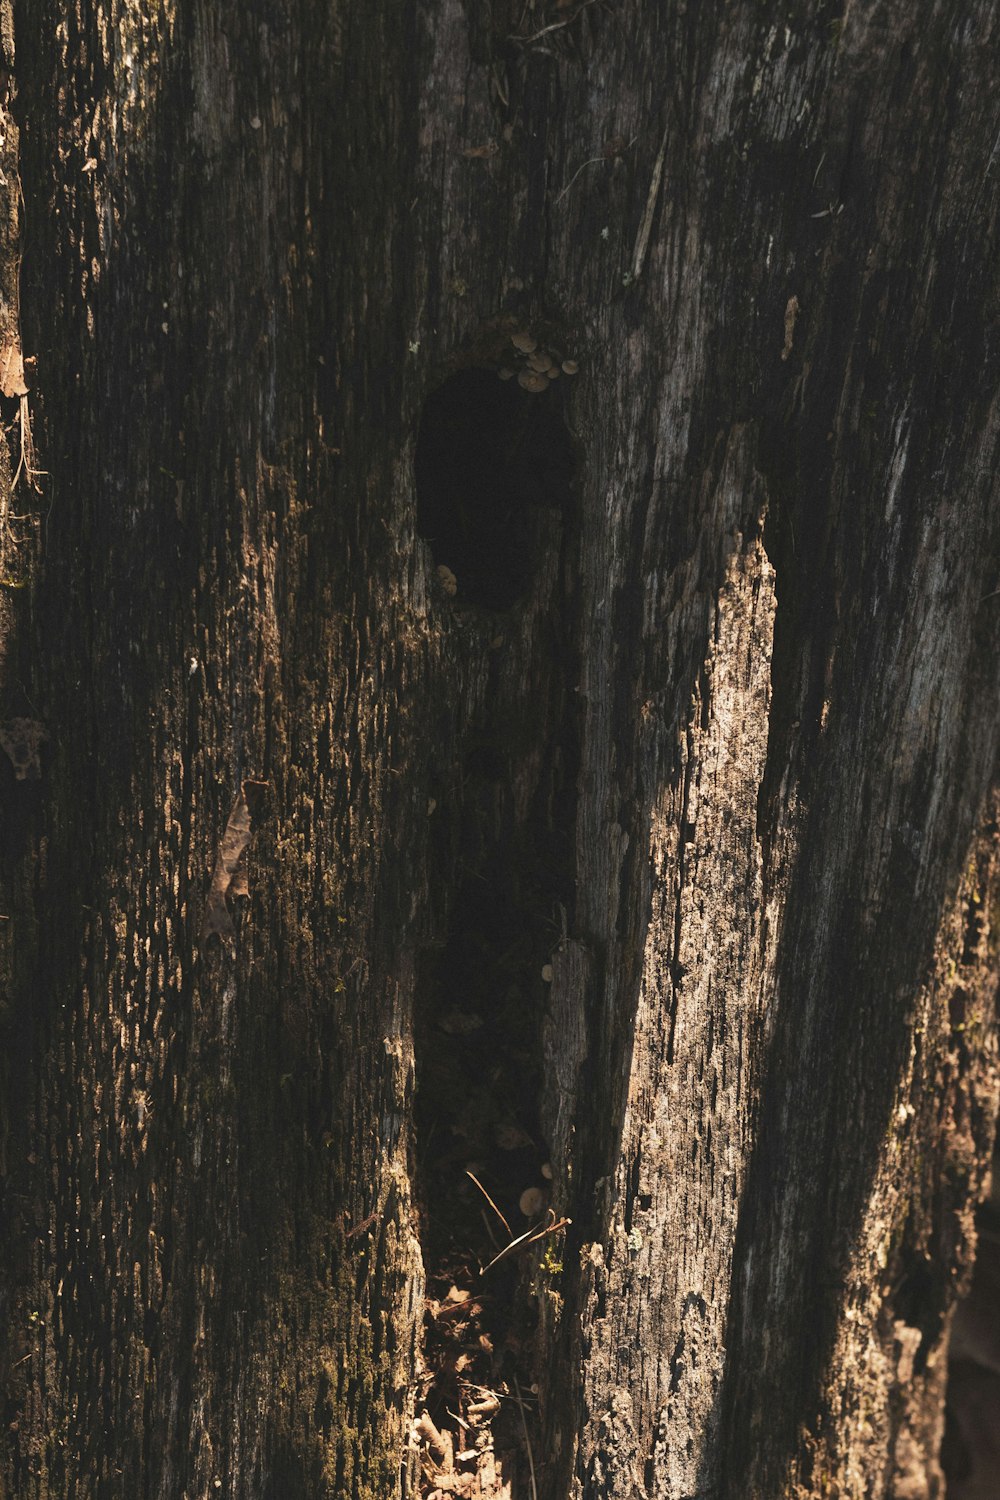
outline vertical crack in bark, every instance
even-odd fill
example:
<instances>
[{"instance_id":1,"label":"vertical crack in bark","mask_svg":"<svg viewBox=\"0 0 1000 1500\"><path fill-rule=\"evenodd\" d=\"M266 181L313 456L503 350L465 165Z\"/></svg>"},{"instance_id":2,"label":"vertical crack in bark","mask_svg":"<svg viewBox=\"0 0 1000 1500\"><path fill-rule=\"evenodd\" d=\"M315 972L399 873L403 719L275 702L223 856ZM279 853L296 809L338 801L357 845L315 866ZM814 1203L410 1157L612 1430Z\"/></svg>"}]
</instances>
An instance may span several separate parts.
<instances>
[{"instance_id":1,"label":"vertical crack in bark","mask_svg":"<svg viewBox=\"0 0 1000 1500\"><path fill-rule=\"evenodd\" d=\"M436 766L430 881L434 902L447 913L438 945L423 952L418 967L414 1025L416 1080L414 1161L427 1292L423 1362L416 1403L422 1489L493 1495L541 1463L537 1345L540 1298L548 1298L561 1269L566 1183L555 1176L566 1164L552 1151L551 1129L565 1137L572 1125L553 1118L546 1098L545 1033L549 1003L563 1004L573 898L572 862L576 761L570 711L565 547L571 503L572 449L552 395L527 391L489 371L467 369L450 378L426 403L416 455L418 526L433 551L445 659L434 697L445 691L454 728L454 762Z\"/></svg>"}]
</instances>

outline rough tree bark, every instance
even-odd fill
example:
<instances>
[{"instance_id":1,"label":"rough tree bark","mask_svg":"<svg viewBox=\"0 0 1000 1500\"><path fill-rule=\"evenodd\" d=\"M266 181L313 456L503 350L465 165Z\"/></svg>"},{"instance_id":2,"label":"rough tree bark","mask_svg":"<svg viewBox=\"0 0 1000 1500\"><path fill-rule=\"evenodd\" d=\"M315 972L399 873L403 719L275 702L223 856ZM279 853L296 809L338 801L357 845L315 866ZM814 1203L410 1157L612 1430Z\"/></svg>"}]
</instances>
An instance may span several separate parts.
<instances>
[{"instance_id":1,"label":"rough tree bark","mask_svg":"<svg viewBox=\"0 0 1000 1500\"><path fill-rule=\"evenodd\" d=\"M404 1492L717 1499L938 1495L948 1319L970 1270L996 1115L998 541L996 8L982 0L824 4L459 0L13 0L2 35L14 71L3 142L0 628L3 1042L0 1494L12 1497L389 1497ZM478 1274L509 1237L571 1220Z\"/></svg>"}]
</instances>

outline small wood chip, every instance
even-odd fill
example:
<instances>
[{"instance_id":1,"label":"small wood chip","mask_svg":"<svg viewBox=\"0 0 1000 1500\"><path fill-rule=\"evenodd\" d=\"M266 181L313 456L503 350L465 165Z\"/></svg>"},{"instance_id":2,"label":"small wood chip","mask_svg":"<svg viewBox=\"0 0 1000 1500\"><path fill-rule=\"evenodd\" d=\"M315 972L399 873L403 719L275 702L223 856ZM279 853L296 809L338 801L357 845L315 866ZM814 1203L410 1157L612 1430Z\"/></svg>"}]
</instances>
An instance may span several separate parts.
<instances>
[{"instance_id":1,"label":"small wood chip","mask_svg":"<svg viewBox=\"0 0 1000 1500\"><path fill-rule=\"evenodd\" d=\"M448 1454L450 1445L446 1443L444 1437L432 1420L428 1412L424 1411L414 1422L414 1432L426 1442L432 1454L440 1460Z\"/></svg>"},{"instance_id":2,"label":"small wood chip","mask_svg":"<svg viewBox=\"0 0 1000 1500\"><path fill-rule=\"evenodd\" d=\"M25 382L25 372L20 343L16 336L8 336L0 352L0 394L7 398L20 397L28 394L28 388Z\"/></svg>"}]
</instances>

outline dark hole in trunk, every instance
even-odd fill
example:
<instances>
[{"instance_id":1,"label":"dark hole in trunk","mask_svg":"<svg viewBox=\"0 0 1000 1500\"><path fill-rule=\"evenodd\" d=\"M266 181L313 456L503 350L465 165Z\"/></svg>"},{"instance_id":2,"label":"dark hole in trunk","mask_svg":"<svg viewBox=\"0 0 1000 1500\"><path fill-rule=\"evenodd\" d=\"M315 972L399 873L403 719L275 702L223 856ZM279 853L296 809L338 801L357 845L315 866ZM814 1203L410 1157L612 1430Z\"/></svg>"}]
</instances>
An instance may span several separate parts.
<instances>
[{"instance_id":1,"label":"dark hole in trunk","mask_svg":"<svg viewBox=\"0 0 1000 1500\"><path fill-rule=\"evenodd\" d=\"M500 381L495 371L467 367L447 379L426 401L418 435L415 459L418 533L431 546L435 565L448 567L457 579L457 603L503 612L528 591L536 567L533 511L563 504L575 466L570 437L559 413L557 392L527 393L514 381Z\"/></svg>"}]
</instances>

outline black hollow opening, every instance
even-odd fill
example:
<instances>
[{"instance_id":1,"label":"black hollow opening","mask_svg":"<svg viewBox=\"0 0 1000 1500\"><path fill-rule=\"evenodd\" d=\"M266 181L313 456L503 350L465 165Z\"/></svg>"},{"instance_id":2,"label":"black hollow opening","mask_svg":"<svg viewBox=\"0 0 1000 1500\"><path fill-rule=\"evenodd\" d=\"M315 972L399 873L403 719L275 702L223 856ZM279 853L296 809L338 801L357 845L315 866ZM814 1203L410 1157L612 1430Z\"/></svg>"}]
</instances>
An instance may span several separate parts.
<instances>
[{"instance_id":1,"label":"black hollow opening","mask_svg":"<svg viewBox=\"0 0 1000 1500\"><path fill-rule=\"evenodd\" d=\"M514 379L501 381L494 370L469 368L452 375L427 398L420 425L415 458L418 534L431 545L435 565L448 567L457 580L456 604L505 611L527 592L534 572L537 528L533 523L539 509L563 506L575 471L571 439L558 408L558 392L554 389L535 394L523 390Z\"/></svg>"}]
</instances>

